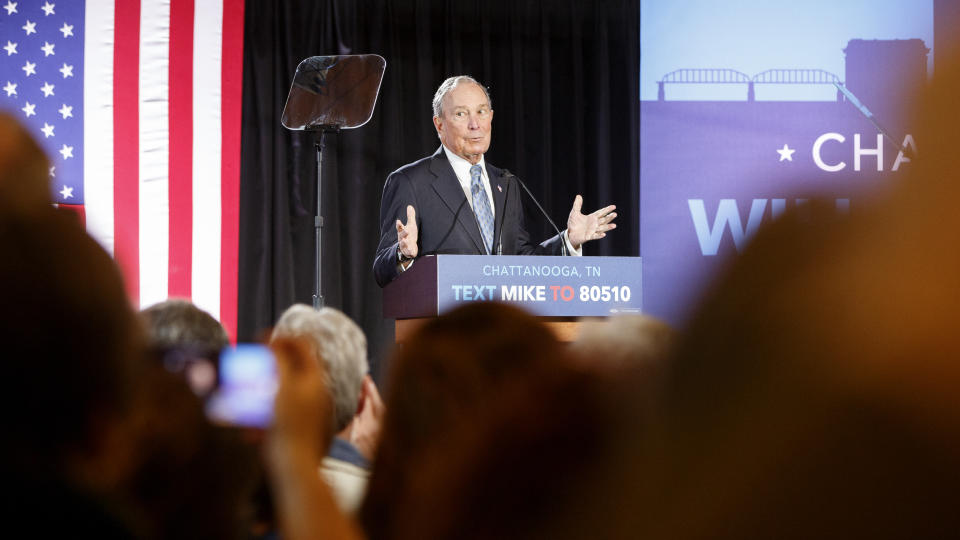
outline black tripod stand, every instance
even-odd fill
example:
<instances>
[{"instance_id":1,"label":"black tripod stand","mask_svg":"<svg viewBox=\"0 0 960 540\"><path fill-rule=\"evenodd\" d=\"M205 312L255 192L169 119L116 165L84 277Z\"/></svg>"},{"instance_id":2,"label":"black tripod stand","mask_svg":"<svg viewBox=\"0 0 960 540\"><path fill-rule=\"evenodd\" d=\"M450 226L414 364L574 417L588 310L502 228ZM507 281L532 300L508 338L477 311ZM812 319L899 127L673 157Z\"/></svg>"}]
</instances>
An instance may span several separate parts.
<instances>
[{"instance_id":1,"label":"black tripod stand","mask_svg":"<svg viewBox=\"0 0 960 540\"><path fill-rule=\"evenodd\" d=\"M282 116L282 124L289 129L315 131L315 146L317 158L317 189L315 226L315 275L313 305L316 310L324 305L321 274L323 217L321 204L322 198L322 167L326 136L331 133L339 134L340 130L360 127L370 120L375 105L386 64L385 59L378 55L342 55L338 56L316 56L305 59L298 65Z\"/></svg>"}]
</instances>

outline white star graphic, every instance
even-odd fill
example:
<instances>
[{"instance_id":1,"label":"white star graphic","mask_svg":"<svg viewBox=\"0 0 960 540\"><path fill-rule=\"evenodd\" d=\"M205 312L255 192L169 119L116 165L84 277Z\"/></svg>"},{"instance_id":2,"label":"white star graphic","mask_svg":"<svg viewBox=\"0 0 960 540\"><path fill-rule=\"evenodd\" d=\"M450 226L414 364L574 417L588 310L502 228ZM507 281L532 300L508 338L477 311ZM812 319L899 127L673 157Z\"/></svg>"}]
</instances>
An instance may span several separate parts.
<instances>
[{"instance_id":1,"label":"white star graphic","mask_svg":"<svg viewBox=\"0 0 960 540\"><path fill-rule=\"evenodd\" d=\"M46 17L47 16L54 14L54 10L55 4L51 4L47 1L41 8L44 12Z\"/></svg>"},{"instance_id":2,"label":"white star graphic","mask_svg":"<svg viewBox=\"0 0 960 540\"><path fill-rule=\"evenodd\" d=\"M12 96L17 94L16 87L17 89L17 84L7 81L7 82L3 89L6 91L8 97Z\"/></svg>"},{"instance_id":3,"label":"white star graphic","mask_svg":"<svg viewBox=\"0 0 960 540\"><path fill-rule=\"evenodd\" d=\"M62 191L61 189L60 193L64 199L72 198L73 196L73 188L68 186L64 185Z\"/></svg>"},{"instance_id":4,"label":"white star graphic","mask_svg":"<svg viewBox=\"0 0 960 540\"><path fill-rule=\"evenodd\" d=\"M65 104L63 104L61 108L57 111L62 115L63 119L65 119L69 117L72 117L72 106L69 106Z\"/></svg>"},{"instance_id":5,"label":"white star graphic","mask_svg":"<svg viewBox=\"0 0 960 540\"><path fill-rule=\"evenodd\" d=\"M9 0L8 0L7 4L2 7L7 10L7 14L10 15L18 12L16 8L18 4Z\"/></svg>"},{"instance_id":6,"label":"white star graphic","mask_svg":"<svg viewBox=\"0 0 960 540\"><path fill-rule=\"evenodd\" d=\"M25 114L28 118L36 114L35 109L36 105L28 102L26 102L25 106L21 109Z\"/></svg>"},{"instance_id":7,"label":"white star graphic","mask_svg":"<svg viewBox=\"0 0 960 540\"><path fill-rule=\"evenodd\" d=\"M63 74L63 78L71 77L74 75L72 74L73 66L71 65L67 65L65 62L62 67L59 71Z\"/></svg>"},{"instance_id":8,"label":"white star graphic","mask_svg":"<svg viewBox=\"0 0 960 540\"><path fill-rule=\"evenodd\" d=\"M63 144L61 150L59 150L64 160L68 159L73 157L73 147Z\"/></svg>"},{"instance_id":9,"label":"white star graphic","mask_svg":"<svg viewBox=\"0 0 960 540\"><path fill-rule=\"evenodd\" d=\"M25 25L21 28L25 30L27 36L33 33L36 33L36 28L35 30L36 23L27 20Z\"/></svg>"},{"instance_id":10,"label":"white star graphic","mask_svg":"<svg viewBox=\"0 0 960 540\"><path fill-rule=\"evenodd\" d=\"M44 84L41 88L42 93L43 91L44 97L49 97L49 96L54 94L54 91L55 85L50 85L46 80Z\"/></svg>"},{"instance_id":11,"label":"white star graphic","mask_svg":"<svg viewBox=\"0 0 960 540\"><path fill-rule=\"evenodd\" d=\"M29 76L36 73L35 68L36 68L36 64L28 61L27 60L25 64L21 69L25 72L26 76Z\"/></svg>"},{"instance_id":12,"label":"white star graphic","mask_svg":"<svg viewBox=\"0 0 960 540\"><path fill-rule=\"evenodd\" d=\"M63 33L64 38L68 37L73 36L73 30L74 26L73 25L69 25L65 22L62 27L61 27L59 31Z\"/></svg>"},{"instance_id":13,"label":"white star graphic","mask_svg":"<svg viewBox=\"0 0 960 540\"><path fill-rule=\"evenodd\" d=\"M41 130L44 134L45 138L48 138L54 136L54 126L50 125L49 124L45 122L43 127Z\"/></svg>"},{"instance_id":14,"label":"white star graphic","mask_svg":"<svg viewBox=\"0 0 960 540\"><path fill-rule=\"evenodd\" d=\"M55 166L51 166L49 171L49 175L51 178L56 176L55 173Z\"/></svg>"},{"instance_id":15,"label":"white star graphic","mask_svg":"<svg viewBox=\"0 0 960 540\"><path fill-rule=\"evenodd\" d=\"M8 40L7 45L3 47L7 52L8 56L10 56L14 54L17 54L17 43L14 43Z\"/></svg>"},{"instance_id":16,"label":"white star graphic","mask_svg":"<svg viewBox=\"0 0 960 540\"><path fill-rule=\"evenodd\" d=\"M780 157L779 161L781 162L785 160L792 162L792 156L796 149L790 149L785 142L783 148L776 150Z\"/></svg>"},{"instance_id":17,"label":"white star graphic","mask_svg":"<svg viewBox=\"0 0 960 540\"><path fill-rule=\"evenodd\" d=\"M44 53L45 57L55 54L54 49L55 45L45 41L44 46L40 48Z\"/></svg>"}]
</instances>

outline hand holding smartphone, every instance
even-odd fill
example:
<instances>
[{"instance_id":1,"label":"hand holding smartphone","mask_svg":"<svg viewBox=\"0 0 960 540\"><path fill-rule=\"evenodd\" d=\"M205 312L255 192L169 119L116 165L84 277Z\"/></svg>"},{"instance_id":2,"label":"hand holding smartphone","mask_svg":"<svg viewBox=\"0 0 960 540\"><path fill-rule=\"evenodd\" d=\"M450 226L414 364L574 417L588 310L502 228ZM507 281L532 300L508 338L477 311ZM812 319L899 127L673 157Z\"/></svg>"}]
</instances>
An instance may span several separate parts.
<instances>
[{"instance_id":1,"label":"hand holding smartphone","mask_svg":"<svg viewBox=\"0 0 960 540\"><path fill-rule=\"evenodd\" d=\"M278 386L276 361L272 352L266 345L247 343L225 348L221 353L218 372L218 384L206 405L206 411L209 419L217 423L247 427L266 428L272 423L274 414L274 402Z\"/></svg>"}]
</instances>

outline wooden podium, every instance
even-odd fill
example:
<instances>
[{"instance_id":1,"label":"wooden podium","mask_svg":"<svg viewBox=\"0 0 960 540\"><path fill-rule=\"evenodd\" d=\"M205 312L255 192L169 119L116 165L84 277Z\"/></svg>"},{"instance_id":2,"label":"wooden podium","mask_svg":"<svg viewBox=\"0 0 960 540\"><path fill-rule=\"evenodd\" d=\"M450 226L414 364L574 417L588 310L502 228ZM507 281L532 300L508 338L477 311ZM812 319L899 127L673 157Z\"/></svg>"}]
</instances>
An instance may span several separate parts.
<instances>
[{"instance_id":1,"label":"wooden podium","mask_svg":"<svg viewBox=\"0 0 960 540\"><path fill-rule=\"evenodd\" d=\"M642 308L641 259L632 257L491 256L471 255L439 255L422 257L383 289L383 312L385 317L395 319L396 343L403 343L424 322L455 307L474 301L499 301L523 308L538 316L563 342L575 339L579 330L579 321L585 318L601 318L618 313L640 313Z\"/></svg>"}]
</instances>

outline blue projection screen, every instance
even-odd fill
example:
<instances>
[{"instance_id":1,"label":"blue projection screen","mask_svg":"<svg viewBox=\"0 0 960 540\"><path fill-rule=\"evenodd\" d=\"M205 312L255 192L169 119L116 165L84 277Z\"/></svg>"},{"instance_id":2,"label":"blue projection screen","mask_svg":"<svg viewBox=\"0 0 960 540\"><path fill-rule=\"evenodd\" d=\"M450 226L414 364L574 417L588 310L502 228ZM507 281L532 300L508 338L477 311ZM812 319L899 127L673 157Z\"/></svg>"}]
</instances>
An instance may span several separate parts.
<instances>
[{"instance_id":1,"label":"blue projection screen","mask_svg":"<svg viewBox=\"0 0 960 540\"><path fill-rule=\"evenodd\" d=\"M680 325L712 276L743 247L757 228L812 195L833 199L839 212L854 212L871 191L907 171L921 141L913 140L910 117L914 94L933 73L934 1L909 0L859 0L798 2L683 0L645 0L641 2L640 230L645 312Z\"/></svg>"}]
</instances>

